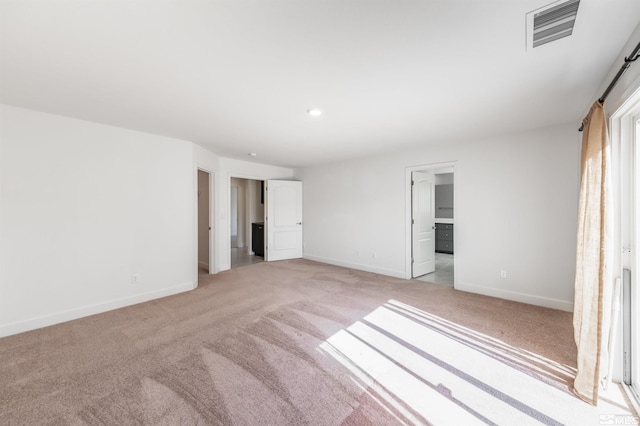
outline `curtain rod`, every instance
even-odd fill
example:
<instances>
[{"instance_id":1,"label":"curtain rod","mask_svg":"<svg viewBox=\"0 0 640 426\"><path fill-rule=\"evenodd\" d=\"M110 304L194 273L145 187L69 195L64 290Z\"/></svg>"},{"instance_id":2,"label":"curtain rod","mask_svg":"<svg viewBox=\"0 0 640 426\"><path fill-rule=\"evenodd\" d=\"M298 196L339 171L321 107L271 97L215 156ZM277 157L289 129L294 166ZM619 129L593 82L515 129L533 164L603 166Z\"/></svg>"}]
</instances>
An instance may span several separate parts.
<instances>
[{"instance_id":1,"label":"curtain rod","mask_svg":"<svg viewBox=\"0 0 640 426\"><path fill-rule=\"evenodd\" d=\"M597 101L602 105L613 88L614 88L618 81L624 73L632 65L630 64L640 58L640 41L629 56L624 58L624 63L619 70L603 94ZM580 125L579 131L583 131L584 127L584 122Z\"/></svg>"}]
</instances>

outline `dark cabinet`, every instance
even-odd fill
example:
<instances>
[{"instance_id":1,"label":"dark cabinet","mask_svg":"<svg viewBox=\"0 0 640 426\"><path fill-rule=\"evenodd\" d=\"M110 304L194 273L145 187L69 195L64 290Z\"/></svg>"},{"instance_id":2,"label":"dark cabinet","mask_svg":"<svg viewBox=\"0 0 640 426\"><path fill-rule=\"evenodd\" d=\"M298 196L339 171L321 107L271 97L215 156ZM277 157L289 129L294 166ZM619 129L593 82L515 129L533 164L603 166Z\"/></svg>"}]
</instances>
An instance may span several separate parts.
<instances>
[{"instance_id":1,"label":"dark cabinet","mask_svg":"<svg viewBox=\"0 0 640 426\"><path fill-rule=\"evenodd\" d=\"M259 222L257 223L252 223L252 250L255 254L255 255L264 257L264 222Z\"/></svg>"},{"instance_id":2,"label":"dark cabinet","mask_svg":"<svg viewBox=\"0 0 640 426\"><path fill-rule=\"evenodd\" d=\"M435 251L437 252L453 254L454 250L453 239L454 225L450 224L436 223L436 244Z\"/></svg>"}]
</instances>

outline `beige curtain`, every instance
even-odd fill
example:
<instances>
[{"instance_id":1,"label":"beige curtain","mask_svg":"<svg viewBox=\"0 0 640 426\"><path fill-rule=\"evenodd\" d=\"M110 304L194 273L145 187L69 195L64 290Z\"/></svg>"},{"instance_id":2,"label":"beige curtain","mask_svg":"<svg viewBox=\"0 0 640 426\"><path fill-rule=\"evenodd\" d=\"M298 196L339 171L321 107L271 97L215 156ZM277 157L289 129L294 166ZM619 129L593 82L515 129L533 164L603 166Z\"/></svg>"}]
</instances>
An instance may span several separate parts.
<instances>
[{"instance_id":1,"label":"beige curtain","mask_svg":"<svg viewBox=\"0 0 640 426\"><path fill-rule=\"evenodd\" d=\"M609 158L610 152L604 105L596 102L592 107L584 121L582 146L576 270L574 313L574 335L577 347L577 373L574 385L574 391L580 398L597 405L599 385L607 374L609 356L607 347L609 339L613 285L611 262L610 222L611 218L610 199L610 171Z\"/></svg>"}]
</instances>

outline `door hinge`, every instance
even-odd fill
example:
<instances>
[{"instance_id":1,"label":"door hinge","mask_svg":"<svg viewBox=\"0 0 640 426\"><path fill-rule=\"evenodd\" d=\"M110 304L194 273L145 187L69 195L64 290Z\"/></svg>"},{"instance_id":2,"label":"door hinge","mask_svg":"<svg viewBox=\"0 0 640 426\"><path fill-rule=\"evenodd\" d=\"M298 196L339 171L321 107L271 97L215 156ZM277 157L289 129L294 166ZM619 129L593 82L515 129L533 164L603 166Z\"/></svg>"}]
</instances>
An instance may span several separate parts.
<instances>
[{"instance_id":1,"label":"door hinge","mask_svg":"<svg viewBox=\"0 0 640 426\"><path fill-rule=\"evenodd\" d=\"M412 187L413 185L414 187L415 181L412 180L411 183Z\"/></svg>"},{"instance_id":2,"label":"door hinge","mask_svg":"<svg viewBox=\"0 0 640 426\"><path fill-rule=\"evenodd\" d=\"M414 263L414 258L412 258L411 261L411 263Z\"/></svg>"},{"instance_id":3,"label":"door hinge","mask_svg":"<svg viewBox=\"0 0 640 426\"><path fill-rule=\"evenodd\" d=\"M412 226L414 223L415 225L415 221L413 218L411 221Z\"/></svg>"}]
</instances>

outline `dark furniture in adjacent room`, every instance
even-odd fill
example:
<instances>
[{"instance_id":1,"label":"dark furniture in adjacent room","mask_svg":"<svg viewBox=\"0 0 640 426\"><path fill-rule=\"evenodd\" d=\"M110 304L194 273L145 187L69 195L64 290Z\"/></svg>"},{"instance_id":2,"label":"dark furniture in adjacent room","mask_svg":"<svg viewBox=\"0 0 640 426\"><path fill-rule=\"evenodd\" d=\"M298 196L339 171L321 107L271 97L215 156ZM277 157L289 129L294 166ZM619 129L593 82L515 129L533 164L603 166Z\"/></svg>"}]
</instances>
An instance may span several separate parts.
<instances>
[{"instance_id":1,"label":"dark furniture in adjacent room","mask_svg":"<svg viewBox=\"0 0 640 426\"><path fill-rule=\"evenodd\" d=\"M453 240L454 225L452 224L436 223L436 245L435 252L453 254L454 249Z\"/></svg>"},{"instance_id":2,"label":"dark furniture in adjacent room","mask_svg":"<svg viewBox=\"0 0 640 426\"><path fill-rule=\"evenodd\" d=\"M258 256L264 257L264 222L258 222L256 223L252 223L252 251Z\"/></svg>"}]
</instances>

